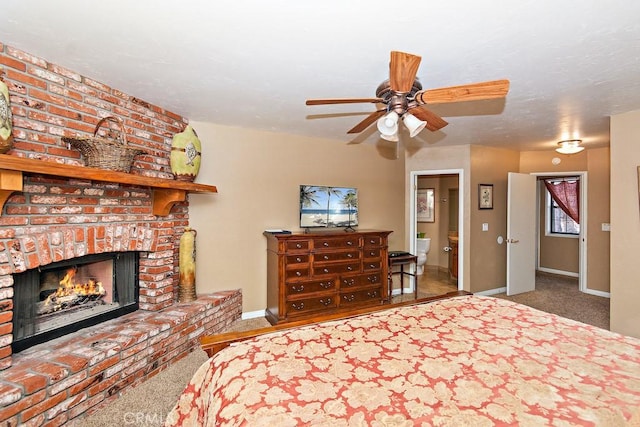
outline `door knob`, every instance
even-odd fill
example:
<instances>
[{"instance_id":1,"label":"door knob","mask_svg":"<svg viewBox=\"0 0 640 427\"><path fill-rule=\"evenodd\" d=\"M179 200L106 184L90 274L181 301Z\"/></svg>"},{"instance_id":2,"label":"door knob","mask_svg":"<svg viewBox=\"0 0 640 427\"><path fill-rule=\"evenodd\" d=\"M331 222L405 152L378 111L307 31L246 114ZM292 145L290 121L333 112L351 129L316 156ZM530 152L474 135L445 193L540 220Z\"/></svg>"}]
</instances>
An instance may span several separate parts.
<instances>
[{"instance_id":1,"label":"door knob","mask_svg":"<svg viewBox=\"0 0 640 427\"><path fill-rule=\"evenodd\" d=\"M452 251L452 247L445 247L442 249L446 252Z\"/></svg>"},{"instance_id":2,"label":"door knob","mask_svg":"<svg viewBox=\"0 0 640 427\"><path fill-rule=\"evenodd\" d=\"M520 241L517 239L506 239L506 242L509 243L517 243Z\"/></svg>"}]
</instances>

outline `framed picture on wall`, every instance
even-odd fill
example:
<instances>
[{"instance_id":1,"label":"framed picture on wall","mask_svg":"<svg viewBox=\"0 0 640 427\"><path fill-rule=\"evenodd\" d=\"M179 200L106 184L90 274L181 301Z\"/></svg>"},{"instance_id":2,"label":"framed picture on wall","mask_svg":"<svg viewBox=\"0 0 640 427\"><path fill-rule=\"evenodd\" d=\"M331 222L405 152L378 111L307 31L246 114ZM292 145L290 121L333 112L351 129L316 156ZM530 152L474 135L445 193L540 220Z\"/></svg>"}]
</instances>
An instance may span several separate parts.
<instances>
[{"instance_id":1,"label":"framed picture on wall","mask_svg":"<svg viewBox=\"0 0 640 427\"><path fill-rule=\"evenodd\" d=\"M421 189L417 190L416 209L416 217L418 222L435 222L435 190L432 188L428 188L426 189Z\"/></svg>"},{"instance_id":2,"label":"framed picture on wall","mask_svg":"<svg viewBox=\"0 0 640 427\"><path fill-rule=\"evenodd\" d=\"M493 209L493 184L479 184L478 193L479 209Z\"/></svg>"}]
</instances>

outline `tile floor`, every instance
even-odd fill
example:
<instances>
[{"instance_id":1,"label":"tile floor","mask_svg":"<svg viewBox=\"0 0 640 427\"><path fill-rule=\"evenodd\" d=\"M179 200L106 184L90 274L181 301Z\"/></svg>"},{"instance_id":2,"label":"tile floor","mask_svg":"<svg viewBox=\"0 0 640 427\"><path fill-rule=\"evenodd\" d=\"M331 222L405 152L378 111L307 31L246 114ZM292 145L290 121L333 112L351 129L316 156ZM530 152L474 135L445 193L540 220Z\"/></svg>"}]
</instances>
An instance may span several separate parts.
<instances>
[{"instance_id":1,"label":"tile floor","mask_svg":"<svg viewBox=\"0 0 640 427\"><path fill-rule=\"evenodd\" d=\"M441 270L436 266L427 266L423 274L418 276L418 296L419 298L444 294L458 289L457 280L450 279L448 271ZM392 301L395 303L414 299L414 292L399 294L393 296ZM400 274L393 274L393 290L397 292L400 287ZM409 285L410 276L405 275L404 280L404 287L408 289Z\"/></svg>"}]
</instances>

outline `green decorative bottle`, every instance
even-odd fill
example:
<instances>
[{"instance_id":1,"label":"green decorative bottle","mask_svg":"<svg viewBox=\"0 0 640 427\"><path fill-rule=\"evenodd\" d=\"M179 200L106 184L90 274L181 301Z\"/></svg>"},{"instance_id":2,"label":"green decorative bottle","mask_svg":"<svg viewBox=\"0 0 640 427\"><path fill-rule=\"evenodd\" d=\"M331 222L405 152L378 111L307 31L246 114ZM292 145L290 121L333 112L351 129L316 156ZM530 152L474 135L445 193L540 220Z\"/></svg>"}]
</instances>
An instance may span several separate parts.
<instances>
[{"instance_id":1,"label":"green decorative bottle","mask_svg":"<svg viewBox=\"0 0 640 427\"><path fill-rule=\"evenodd\" d=\"M201 142L192 126L188 124L184 131L173 136L170 158L170 165L172 173L177 180L188 181L194 181L199 171L201 162Z\"/></svg>"},{"instance_id":2,"label":"green decorative bottle","mask_svg":"<svg viewBox=\"0 0 640 427\"><path fill-rule=\"evenodd\" d=\"M12 114L10 104L10 100L8 87L0 77L0 154L8 152L12 147L13 140L12 129Z\"/></svg>"}]
</instances>

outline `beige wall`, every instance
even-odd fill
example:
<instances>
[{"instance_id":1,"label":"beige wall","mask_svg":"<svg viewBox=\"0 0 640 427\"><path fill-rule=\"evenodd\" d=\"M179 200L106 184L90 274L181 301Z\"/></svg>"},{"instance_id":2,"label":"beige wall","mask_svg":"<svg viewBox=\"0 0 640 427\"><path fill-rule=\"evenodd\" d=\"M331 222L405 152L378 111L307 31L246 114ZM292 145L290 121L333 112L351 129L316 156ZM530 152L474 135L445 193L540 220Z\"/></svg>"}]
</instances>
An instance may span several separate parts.
<instances>
[{"instance_id":1,"label":"beige wall","mask_svg":"<svg viewBox=\"0 0 640 427\"><path fill-rule=\"evenodd\" d=\"M480 146L471 146L471 154L470 207L471 211L470 224L470 241L471 249L470 272L472 279L472 292L480 292L506 286L506 243L498 244L497 240L499 235L506 239L507 223L506 219L507 203L507 180L509 172L517 172L519 167L519 155L517 151ZM478 184L493 184L493 209L479 209L478 190ZM488 223L488 231L482 231L482 223Z\"/></svg>"},{"instance_id":2,"label":"beige wall","mask_svg":"<svg viewBox=\"0 0 640 427\"><path fill-rule=\"evenodd\" d=\"M609 263L605 261L609 258L609 245L610 233L602 230L602 223L609 223L610 165L610 148L587 149L580 153L572 155L561 155L553 151L520 152L520 173L552 173L554 174L587 171L587 216L585 220L587 228L587 289L602 292L609 292ZM552 160L555 156L561 160L559 164L553 165Z\"/></svg>"},{"instance_id":3,"label":"beige wall","mask_svg":"<svg viewBox=\"0 0 640 427\"><path fill-rule=\"evenodd\" d=\"M299 184L316 185L351 186L358 188L359 202L359 229L386 229L395 231L390 236L389 246L393 249L409 249L405 244L404 175L404 159L391 160L380 153L379 148L365 144L353 144L323 139L313 139L290 135L249 130L190 121L202 141L202 166L196 181L218 186L218 195L190 195L190 226L197 230L196 249L196 280L198 293L241 288L243 293L243 312L263 311L266 307L266 242L262 232L268 228L282 228L298 231Z\"/></svg>"},{"instance_id":4,"label":"beige wall","mask_svg":"<svg viewBox=\"0 0 640 427\"><path fill-rule=\"evenodd\" d=\"M610 251L611 232L602 230L602 224L610 224L611 220L610 194L611 190L610 175L611 168L610 147L589 150L587 170L588 174L588 215L589 225L587 239L588 244L587 261L587 267L588 289L610 292Z\"/></svg>"},{"instance_id":5,"label":"beige wall","mask_svg":"<svg viewBox=\"0 0 640 427\"><path fill-rule=\"evenodd\" d=\"M638 169L640 162L640 111L635 111L611 117L611 165L615 165L611 169L611 239L610 254L611 276L610 327L612 331L640 338L640 264L638 255L640 254L640 227Z\"/></svg>"}]
</instances>

